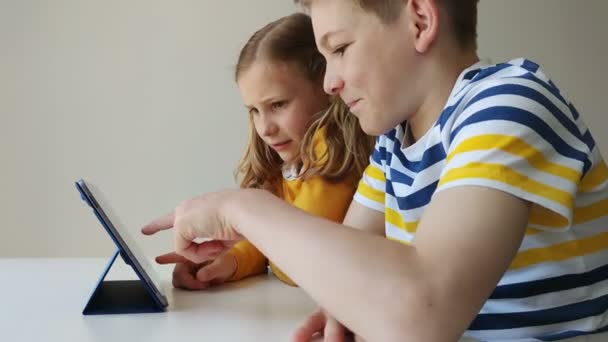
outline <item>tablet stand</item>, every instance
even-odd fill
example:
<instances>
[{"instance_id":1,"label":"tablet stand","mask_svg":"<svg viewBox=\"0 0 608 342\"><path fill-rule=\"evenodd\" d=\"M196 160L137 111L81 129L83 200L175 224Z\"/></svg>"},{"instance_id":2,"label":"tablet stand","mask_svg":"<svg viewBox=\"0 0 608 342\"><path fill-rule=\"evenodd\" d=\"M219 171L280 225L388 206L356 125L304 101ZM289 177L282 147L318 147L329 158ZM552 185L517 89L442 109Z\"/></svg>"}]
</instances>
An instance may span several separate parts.
<instances>
[{"instance_id":1,"label":"tablet stand","mask_svg":"<svg viewBox=\"0 0 608 342\"><path fill-rule=\"evenodd\" d=\"M160 312L164 311L164 307L158 304L153 298L148 287L144 285L144 281L138 276L138 280L104 280L119 254L121 254L120 249L116 249L103 271L101 276L96 285L94 290L83 311L84 315L116 314L119 313L143 313ZM127 263L128 258L123 256L123 260Z\"/></svg>"}]
</instances>

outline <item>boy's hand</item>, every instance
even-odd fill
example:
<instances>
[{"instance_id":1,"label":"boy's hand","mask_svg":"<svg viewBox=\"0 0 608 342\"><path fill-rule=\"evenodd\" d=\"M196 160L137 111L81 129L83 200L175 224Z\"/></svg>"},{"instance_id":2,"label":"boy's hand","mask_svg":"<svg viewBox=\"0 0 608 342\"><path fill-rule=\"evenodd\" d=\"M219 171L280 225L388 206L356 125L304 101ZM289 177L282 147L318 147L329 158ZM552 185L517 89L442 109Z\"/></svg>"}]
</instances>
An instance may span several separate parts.
<instances>
[{"instance_id":1,"label":"boy's hand","mask_svg":"<svg viewBox=\"0 0 608 342\"><path fill-rule=\"evenodd\" d=\"M183 202L175 209L174 213L151 222L142 229L142 234L151 235L163 230L174 229L175 253L199 265L210 260L214 260L225 252L243 237L230 222L231 215L226 215L226 206L243 194L249 193L245 190L226 190L199 196Z\"/></svg>"},{"instance_id":2,"label":"boy's hand","mask_svg":"<svg viewBox=\"0 0 608 342\"><path fill-rule=\"evenodd\" d=\"M353 335L344 326L321 308L319 308L298 328L293 337L292 342L307 342L312 341L335 342L344 342L353 341Z\"/></svg>"},{"instance_id":3,"label":"boy's hand","mask_svg":"<svg viewBox=\"0 0 608 342\"><path fill-rule=\"evenodd\" d=\"M156 258L156 262L160 264L176 264L172 276L172 282L174 287L190 290L202 290L210 286L222 284L232 276L236 270L237 266L235 257L229 253L225 253L213 260L197 264L190 261L185 258L174 253L167 253Z\"/></svg>"}]
</instances>

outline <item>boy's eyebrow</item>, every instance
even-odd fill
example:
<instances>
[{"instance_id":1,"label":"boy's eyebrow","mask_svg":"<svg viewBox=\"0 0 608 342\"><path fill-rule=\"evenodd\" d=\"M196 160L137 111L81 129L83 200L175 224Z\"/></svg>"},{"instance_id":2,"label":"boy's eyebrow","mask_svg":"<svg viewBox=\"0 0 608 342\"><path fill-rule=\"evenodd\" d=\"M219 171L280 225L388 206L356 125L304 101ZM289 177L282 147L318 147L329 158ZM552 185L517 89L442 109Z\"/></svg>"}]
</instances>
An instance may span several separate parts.
<instances>
[{"instance_id":1,"label":"boy's eyebrow","mask_svg":"<svg viewBox=\"0 0 608 342\"><path fill-rule=\"evenodd\" d=\"M339 30L331 31L325 33L319 40L319 45L322 46L328 47L328 42L331 37L335 35L344 31L345 30L340 29Z\"/></svg>"}]
</instances>

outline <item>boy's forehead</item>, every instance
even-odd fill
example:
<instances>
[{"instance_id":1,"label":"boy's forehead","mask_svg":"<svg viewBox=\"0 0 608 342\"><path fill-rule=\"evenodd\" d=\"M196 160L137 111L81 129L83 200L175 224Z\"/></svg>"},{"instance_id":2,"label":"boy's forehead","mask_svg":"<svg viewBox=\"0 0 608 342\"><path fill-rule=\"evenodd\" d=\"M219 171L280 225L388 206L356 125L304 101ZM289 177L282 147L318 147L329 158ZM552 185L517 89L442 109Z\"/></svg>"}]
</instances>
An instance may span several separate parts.
<instances>
[{"instance_id":1,"label":"boy's forehead","mask_svg":"<svg viewBox=\"0 0 608 342\"><path fill-rule=\"evenodd\" d=\"M318 44L324 43L328 34L340 31L346 31L355 27L357 19L361 13L362 10L355 4L353 0L314 0L310 2L310 14L316 39Z\"/></svg>"},{"instance_id":2,"label":"boy's forehead","mask_svg":"<svg viewBox=\"0 0 608 342\"><path fill-rule=\"evenodd\" d=\"M314 18L330 17L337 21L344 19L348 19L353 16L358 12L363 10L356 4L354 0L313 0L308 7L311 17Z\"/></svg>"}]
</instances>

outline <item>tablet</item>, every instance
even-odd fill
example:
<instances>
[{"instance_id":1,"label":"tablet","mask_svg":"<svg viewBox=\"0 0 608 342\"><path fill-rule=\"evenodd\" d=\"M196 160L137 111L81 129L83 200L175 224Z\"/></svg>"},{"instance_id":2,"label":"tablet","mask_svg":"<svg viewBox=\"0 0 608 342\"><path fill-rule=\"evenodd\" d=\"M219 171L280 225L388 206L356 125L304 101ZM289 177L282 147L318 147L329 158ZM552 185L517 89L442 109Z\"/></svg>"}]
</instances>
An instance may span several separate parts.
<instances>
[{"instance_id":1,"label":"tablet","mask_svg":"<svg viewBox=\"0 0 608 342\"><path fill-rule=\"evenodd\" d=\"M145 256L120 219L112 209L107 198L104 195L94 184L81 179L75 183L82 199L92 208L95 215L107 233L113 241L126 264L130 265L141 280L145 288L160 309L168 306L168 302L166 298L159 289L159 279Z\"/></svg>"}]
</instances>

